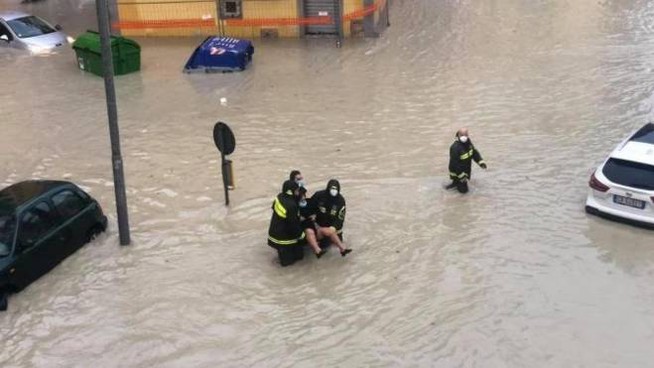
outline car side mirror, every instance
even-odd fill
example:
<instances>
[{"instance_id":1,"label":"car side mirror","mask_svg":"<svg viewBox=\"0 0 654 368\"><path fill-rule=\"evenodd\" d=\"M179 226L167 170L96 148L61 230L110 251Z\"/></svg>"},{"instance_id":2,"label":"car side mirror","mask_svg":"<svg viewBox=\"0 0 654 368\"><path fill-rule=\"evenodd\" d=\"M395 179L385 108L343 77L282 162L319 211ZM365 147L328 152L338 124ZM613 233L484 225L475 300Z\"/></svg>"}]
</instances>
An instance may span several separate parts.
<instances>
[{"instance_id":1,"label":"car side mirror","mask_svg":"<svg viewBox=\"0 0 654 368\"><path fill-rule=\"evenodd\" d=\"M0 40L2 40L8 43L9 41L9 40L8 36L3 34L3 35L0 36Z\"/></svg>"},{"instance_id":2,"label":"car side mirror","mask_svg":"<svg viewBox=\"0 0 654 368\"><path fill-rule=\"evenodd\" d=\"M61 25L57 24L56 24L54 28L58 31L61 31L63 29Z\"/></svg>"}]
</instances>

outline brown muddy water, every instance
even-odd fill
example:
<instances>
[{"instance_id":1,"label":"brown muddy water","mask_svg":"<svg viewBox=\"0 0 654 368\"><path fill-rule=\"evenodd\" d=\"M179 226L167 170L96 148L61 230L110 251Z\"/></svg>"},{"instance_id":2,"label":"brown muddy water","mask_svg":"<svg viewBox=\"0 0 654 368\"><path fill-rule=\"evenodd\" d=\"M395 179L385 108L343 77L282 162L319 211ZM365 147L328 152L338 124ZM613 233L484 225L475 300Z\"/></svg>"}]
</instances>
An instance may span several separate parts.
<instances>
[{"instance_id":1,"label":"brown muddy water","mask_svg":"<svg viewBox=\"0 0 654 368\"><path fill-rule=\"evenodd\" d=\"M340 50L330 41L257 41L253 67L240 74L182 75L181 68L200 39L142 39L143 71L116 79L133 246L118 247L103 80L77 70L72 50L35 58L16 51L0 49L1 186L30 178L61 178L76 182L98 199L110 217L110 230L10 300L9 311L0 314L1 367L651 367L654 361L654 233L587 216L583 210L589 174L625 135L652 117L654 74L654 2L633 0L457 0L395 0L391 15L392 26L380 39L348 40ZM348 205L344 240L356 251L344 259L335 250L319 260L312 257L282 270L266 240L271 201L290 169L301 168L311 191L320 190L330 177L340 178ZM445 191L448 147L458 127L467 125L490 170L473 169L472 192L465 196ZM0 7L25 9L62 25L72 36L94 26L94 2L45 0L28 6L9 0ZM218 154L210 136L216 120L229 122L238 140L234 160L237 185L230 208L223 206Z\"/></svg>"}]
</instances>

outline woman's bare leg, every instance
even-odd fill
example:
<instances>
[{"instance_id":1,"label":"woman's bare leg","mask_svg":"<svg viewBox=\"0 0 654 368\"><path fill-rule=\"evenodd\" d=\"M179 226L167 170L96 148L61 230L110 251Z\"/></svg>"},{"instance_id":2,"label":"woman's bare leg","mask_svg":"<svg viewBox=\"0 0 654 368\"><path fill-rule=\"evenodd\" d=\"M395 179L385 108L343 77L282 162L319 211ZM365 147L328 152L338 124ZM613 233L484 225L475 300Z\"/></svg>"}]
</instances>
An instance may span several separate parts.
<instances>
[{"instance_id":1,"label":"woman's bare leg","mask_svg":"<svg viewBox=\"0 0 654 368\"><path fill-rule=\"evenodd\" d=\"M316 239L316 234L314 230L309 228L305 228L305 233L307 240L307 241L314 252L316 254L322 253L321 252L321 248L320 248Z\"/></svg>"}]
</instances>

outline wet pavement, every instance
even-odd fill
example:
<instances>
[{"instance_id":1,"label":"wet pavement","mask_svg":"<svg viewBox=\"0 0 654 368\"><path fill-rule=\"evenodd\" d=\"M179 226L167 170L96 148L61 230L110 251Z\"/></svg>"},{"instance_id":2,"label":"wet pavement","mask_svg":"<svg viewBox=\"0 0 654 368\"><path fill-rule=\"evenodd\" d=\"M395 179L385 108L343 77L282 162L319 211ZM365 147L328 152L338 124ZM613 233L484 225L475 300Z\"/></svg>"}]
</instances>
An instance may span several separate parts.
<instances>
[{"instance_id":1,"label":"wet pavement","mask_svg":"<svg viewBox=\"0 0 654 368\"><path fill-rule=\"evenodd\" d=\"M0 315L1 367L259 367L388 367L649 367L654 359L654 233L588 216L583 210L589 175L622 138L651 118L654 84L654 3L647 1L551 0L547 1L395 0L391 15L392 26L380 39L348 40L340 50L330 41L257 41L253 67L240 74L181 74L181 69L200 39L142 39L142 72L116 79L133 246L118 247L103 80L77 70L72 49L44 57L30 57L16 51L0 50L2 68L0 157L2 186L27 178L64 178L78 183L100 201L110 217L110 230L9 301L9 310ZM281 269L266 241L271 201L291 169L302 169L310 191L320 190L331 176L340 179L348 206L344 240L356 251L344 259L334 250L318 261L312 256L290 268ZM458 127L469 126L472 139L490 166L488 172L473 168L472 191L467 197L445 190L448 148ZM59 23L73 36L93 26L93 2L45 0L28 6L5 0L0 9L19 7ZM229 209L222 204L219 157L210 136L214 122L229 122L238 140L234 160L237 187Z\"/></svg>"}]
</instances>

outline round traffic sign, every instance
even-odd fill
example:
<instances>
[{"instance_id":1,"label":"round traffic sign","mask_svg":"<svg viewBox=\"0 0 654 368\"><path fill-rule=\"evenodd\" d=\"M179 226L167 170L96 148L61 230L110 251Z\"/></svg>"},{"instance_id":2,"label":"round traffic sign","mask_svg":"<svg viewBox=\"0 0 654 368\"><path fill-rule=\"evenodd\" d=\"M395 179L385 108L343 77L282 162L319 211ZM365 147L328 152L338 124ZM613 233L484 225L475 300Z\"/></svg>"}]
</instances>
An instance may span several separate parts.
<instances>
[{"instance_id":1,"label":"round traffic sign","mask_svg":"<svg viewBox=\"0 0 654 368\"><path fill-rule=\"evenodd\" d=\"M214 127L213 134L214 142L218 150L225 155L229 155L234 151L235 147L235 138L233 133L229 127L225 123L217 122Z\"/></svg>"}]
</instances>

